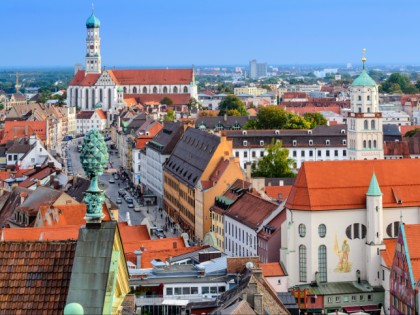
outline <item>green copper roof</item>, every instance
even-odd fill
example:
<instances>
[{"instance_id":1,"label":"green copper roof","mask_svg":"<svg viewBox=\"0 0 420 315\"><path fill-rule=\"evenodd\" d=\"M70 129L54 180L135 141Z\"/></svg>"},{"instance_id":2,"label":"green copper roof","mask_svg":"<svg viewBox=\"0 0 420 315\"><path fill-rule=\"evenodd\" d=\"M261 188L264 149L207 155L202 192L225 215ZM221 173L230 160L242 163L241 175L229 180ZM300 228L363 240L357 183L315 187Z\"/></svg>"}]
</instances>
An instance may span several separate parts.
<instances>
[{"instance_id":1,"label":"green copper roof","mask_svg":"<svg viewBox=\"0 0 420 315\"><path fill-rule=\"evenodd\" d=\"M360 75L355 79L351 85L352 86L369 86L376 87L376 83L369 75L365 69L363 69Z\"/></svg>"},{"instance_id":2,"label":"green copper roof","mask_svg":"<svg viewBox=\"0 0 420 315\"><path fill-rule=\"evenodd\" d=\"M379 186L375 173L373 173L370 183L368 191L366 195L369 196L382 196L382 193Z\"/></svg>"},{"instance_id":3,"label":"green copper roof","mask_svg":"<svg viewBox=\"0 0 420 315\"><path fill-rule=\"evenodd\" d=\"M103 108L103 104L100 102L99 102L93 107L101 109Z\"/></svg>"},{"instance_id":4,"label":"green copper roof","mask_svg":"<svg viewBox=\"0 0 420 315\"><path fill-rule=\"evenodd\" d=\"M100 26L100 20L95 16L93 12L92 12L91 16L87 19L86 23L86 27L89 28L99 28Z\"/></svg>"},{"instance_id":5,"label":"green copper roof","mask_svg":"<svg viewBox=\"0 0 420 315\"><path fill-rule=\"evenodd\" d=\"M117 92L123 92L123 87L119 86L117 88Z\"/></svg>"}]
</instances>

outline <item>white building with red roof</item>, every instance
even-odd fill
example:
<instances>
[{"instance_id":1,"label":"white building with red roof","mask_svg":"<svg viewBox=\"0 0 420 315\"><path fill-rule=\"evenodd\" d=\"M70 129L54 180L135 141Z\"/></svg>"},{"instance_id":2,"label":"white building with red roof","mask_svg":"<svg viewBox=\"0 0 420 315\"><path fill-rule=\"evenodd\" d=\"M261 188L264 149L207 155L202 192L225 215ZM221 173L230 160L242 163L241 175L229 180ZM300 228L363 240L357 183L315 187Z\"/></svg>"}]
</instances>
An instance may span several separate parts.
<instances>
[{"instance_id":1,"label":"white building with red roof","mask_svg":"<svg viewBox=\"0 0 420 315\"><path fill-rule=\"evenodd\" d=\"M129 94L131 98L148 95L147 100L159 102L165 97L173 98L178 100L180 97L188 102L191 97L198 98L193 69L140 69L118 70L109 70L101 69L100 30L100 21L93 13L86 22L87 31L86 44L85 70L77 68L67 90L68 99L66 104L85 110L94 110L96 104L101 103L103 111L108 111L113 115L117 109L125 106L124 100L124 96Z\"/></svg>"},{"instance_id":2,"label":"white building with red roof","mask_svg":"<svg viewBox=\"0 0 420 315\"><path fill-rule=\"evenodd\" d=\"M98 129L96 130L102 131L106 129L107 123L107 117L104 111L99 108L94 109L96 110L88 111L82 111L77 114L76 119L76 128L77 134L85 134L89 131L93 129Z\"/></svg>"}]
</instances>

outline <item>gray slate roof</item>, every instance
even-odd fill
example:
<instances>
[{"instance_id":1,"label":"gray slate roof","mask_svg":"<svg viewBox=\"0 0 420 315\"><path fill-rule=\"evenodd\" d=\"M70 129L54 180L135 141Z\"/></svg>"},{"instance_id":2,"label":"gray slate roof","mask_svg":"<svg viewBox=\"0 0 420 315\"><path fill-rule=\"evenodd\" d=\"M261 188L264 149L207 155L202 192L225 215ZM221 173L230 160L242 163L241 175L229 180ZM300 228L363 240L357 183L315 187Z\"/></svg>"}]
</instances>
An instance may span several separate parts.
<instances>
[{"instance_id":1,"label":"gray slate roof","mask_svg":"<svg viewBox=\"0 0 420 315\"><path fill-rule=\"evenodd\" d=\"M212 157L220 142L220 138L217 136L204 131L202 131L190 127L185 132L181 139L177 144L164 169L176 177L182 182L191 187L194 187L200 178L206 167Z\"/></svg>"},{"instance_id":2,"label":"gray slate roof","mask_svg":"<svg viewBox=\"0 0 420 315\"><path fill-rule=\"evenodd\" d=\"M163 129L147 144L147 148L148 147L159 152L163 155L167 155L171 154L175 146L181 137L184 131L184 127L182 123L166 122Z\"/></svg>"},{"instance_id":3,"label":"gray slate roof","mask_svg":"<svg viewBox=\"0 0 420 315\"><path fill-rule=\"evenodd\" d=\"M200 128L200 125L204 125L207 129L215 129L217 124L221 124L223 127L223 129L231 129L237 122L241 127L249 120L253 120L257 118L253 116L252 117L246 116L218 116L214 117L210 116L205 116L201 117L202 116L198 117L195 123L196 128Z\"/></svg>"},{"instance_id":4,"label":"gray slate roof","mask_svg":"<svg viewBox=\"0 0 420 315\"><path fill-rule=\"evenodd\" d=\"M81 227L79 234L70 283L69 292L67 298L67 304L74 302L82 305L85 313L91 315L104 313L103 308L107 291L107 286L110 268L114 240L117 224L115 221L102 222L101 228L93 228Z\"/></svg>"}]
</instances>

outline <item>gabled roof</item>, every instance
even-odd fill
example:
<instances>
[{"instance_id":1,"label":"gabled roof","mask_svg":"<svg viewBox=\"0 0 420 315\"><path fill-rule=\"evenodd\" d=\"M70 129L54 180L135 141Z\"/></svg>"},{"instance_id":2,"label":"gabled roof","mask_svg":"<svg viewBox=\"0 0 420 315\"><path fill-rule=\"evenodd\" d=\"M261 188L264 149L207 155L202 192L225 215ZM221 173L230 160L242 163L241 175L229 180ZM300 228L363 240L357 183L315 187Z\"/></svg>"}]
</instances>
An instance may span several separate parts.
<instances>
[{"instance_id":1,"label":"gabled roof","mask_svg":"<svg viewBox=\"0 0 420 315\"><path fill-rule=\"evenodd\" d=\"M278 262L273 262L269 263L260 263L259 266L262 270L263 276L265 277L284 276L286 275L280 263Z\"/></svg>"},{"instance_id":2,"label":"gabled roof","mask_svg":"<svg viewBox=\"0 0 420 315\"><path fill-rule=\"evenodd\" d=\"M87 120L92 118L92 117L95 112L96 111L79 111L81 112L77 113L76 119L87 119Z\"/></svg>"},{"instance_id":3,"label":"gabled roof","mask_svg":"<svg viewBox=\"0 0 420 315\"><path fill-rule=\"evenodd\" d=\"M202 175L218 146L221 140L219 137L197 129L192 128L188 128L185 132L173 151L168 161L165 165L165 170L173 175L183 182L191 187L194 187Z\"/></svg>"},{"instance_id":4,"label":"gabled roof","mask_svg":"<svg viewBox=\"0 0 420 315\"><path fill-rule=\"evenodd\" d=\"M419 243L420 235L420 224L400 224L400 230L402 234L405 245L407 262L409 269L413 287L419 281L420 277L420 241Z\"/></svg>"},{"instance_id":5,"label":"gabled roof","mask_svg":"<svg viewBox=\"0 0 420 315\"><path fill-rule=\"evenodd\" d=\"M295 210L329 210L352 209L366 209L366 196L373 171L375 172L380 188L383 194L383 207L397 207L420 206L420 196L418 192L420 188L420 159L399 159L394 160L329 161L315 162L305 162L301 168L287 200L286 207Z\"/></svg>"},{"instance_id":6,"label":"gabled roof","mask_svg":"<svg viewBox=\"0 0 420 315\"><path fill-rule=\"evenodd\" d=\"M149 142L148 147L160 152L163 155L167 155L171 154L175 146L181 137L184 132L183 124L174 122L166 122L163 127L153 139Z\"/></svg>"},{"instance_id":7,"label":"gabled roof","mask_svg":"<svg viewBox=\"0 0 420 315\"><path fill-rule=\"evenodd\" d=\"M127 105L130 104L155 105L159 105L164 98L166 97L170 98L174 104L170 106L181 105L187 105L191 97L190 94L183 93L185 94L124 94L124 100ZM134 98L135 102L136 103L132 103ZM131 101L126 101L126 99L129 100Z\"/></svg>"},{"instance_id":8,"label":"gabled roof","mask_svg":"<svg viewBox=\"0 0 420 315\"><path fill-rule=\"evenodd\" d=\"M292 186L265 186L264 189L266 194L272 199L278 201L282 201L286 200L291 190Z\"/></svg>"},{"instance_id":9,"label":"gabled roof","mask_svg":"<svg viewBox=\"0 0 420 315\"><path fill-rule=\"evenodd\" d=\"M0 258L3 267L0 271L0 288L1 292L0 305L0 313L5 314L62 314L64 307L65 307L76 247L76 241L45 242L31 241L18 242L10 241L0 242Z\"/></svg>"},{"instance_id":10,"label":"gabled roof","mask_svg":"<svg viewBox=\"0 0 420 315\"><path fill-rule=\"evenodd\" d=\"M85 71L83 70L79 70L73 78L69 84L69 86L92 86L96 83L100 76L100 74L89 74L85 75Z\"/></svg>"},{"instance_id":11,"label":"gabled roof","mask_svg":"<svg viewBox=\"0 0 420 315\"><path fill-rule=\"evenodd\" d=\"M225 214L227 216L245 225L246 225L252 229L256 230L260 227L264 220L266 218L276 209L278 208L278 205L253 194L247 192L238 199L229 209Z\"/></svg>"},{"instance_id":12,"label":"gabled roof","mask_svg":"<svg viewBox=\"0 0 420 315\"><path fill-rule=\"evenodd\" d=\"M95 110L98 116L101 120L106 120L107 118L107 117L105 113L102 109L97 109Z\"/></svg>"},{"instance_id":13,"label":"gabled roof","mask_svg":"<svg viewBox=\"0 0 420 315\"><path fill-rule=\"evenodd\" d=\"M4 127L4 135L1 143L6 143L7 140L12 140L16 138L28 137L35 134L40 140L45 141L47 140L47 121L6 121Z\"/></svg>"},{"instance_id":14,"label":"gabled roof","mask_svg":"<svg viewBox=\"0 0 420 315\"><path fill-rule=\"evenodd\" d=\"M383 259L386 266L386 267L391 268L395 251L396 243L397 243L397 239L393 238L395 239L384 239L383 241L385 245L385 250L381 250L381 255Z\"/></svg>"}]
</instances>

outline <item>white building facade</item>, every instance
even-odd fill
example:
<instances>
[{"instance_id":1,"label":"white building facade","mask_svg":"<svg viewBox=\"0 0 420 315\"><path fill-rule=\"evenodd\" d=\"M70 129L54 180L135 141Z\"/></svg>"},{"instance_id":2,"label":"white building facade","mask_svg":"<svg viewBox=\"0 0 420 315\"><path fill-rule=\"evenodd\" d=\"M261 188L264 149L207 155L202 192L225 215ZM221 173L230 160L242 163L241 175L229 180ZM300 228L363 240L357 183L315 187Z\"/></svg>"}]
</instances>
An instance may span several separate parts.
<instances>
[{"instance_id":1,"label":"white building facade","mask_svg":"<svg viewBox=\"0 0 420 315\"><path fill-rule=\"evenodd\" d=\"M101 109L97 109L94 111L82 111L77 114L76 124L76 128L77 134L85 134L89 131L93 129L97 129L99 131L104 131L107 126L107 120L106 115Z\"/></svg>"}]
</instances>

